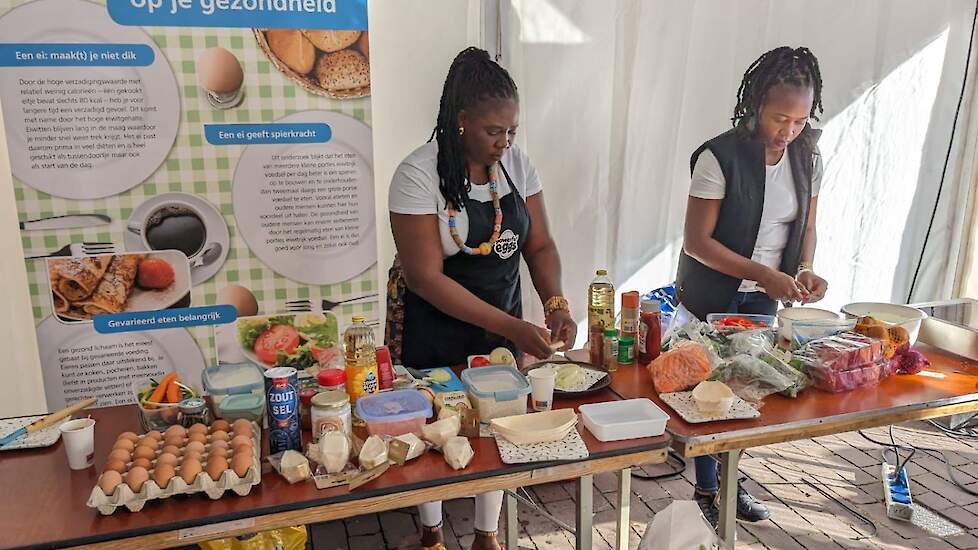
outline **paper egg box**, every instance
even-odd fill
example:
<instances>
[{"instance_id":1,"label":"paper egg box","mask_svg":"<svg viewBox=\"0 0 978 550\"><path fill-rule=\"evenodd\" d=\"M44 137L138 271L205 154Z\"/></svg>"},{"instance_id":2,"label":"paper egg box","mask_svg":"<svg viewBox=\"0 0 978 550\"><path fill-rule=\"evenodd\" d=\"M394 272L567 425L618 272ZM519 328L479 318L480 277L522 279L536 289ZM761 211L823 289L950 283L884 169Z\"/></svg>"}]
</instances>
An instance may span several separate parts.
<instances>
[{"instance_id":1,"label":"paper egg box","mask_svg":"<svg viewBox=\"0 0 978 550\"><path fill-rule=\"evenodd\" d=\"M125 482L119 484L110 495L106 495L98 483L94 486L87 502L87 507L96 508L102 515L110 515L123 506L132 512L139 512L149 500L164 499L176 495L188 495L203 492L210 498L215 500L221 498L229 490L240 496L247 496L253 487L261 482L261 463L260 459L261 439L260 428L252 421L253 434L252 441L253 462L244 477L239 477L229 466L217 480L212 480L204 467L192 484L187 484L177 473L164 488L159 487L152 477L152 469L150 478L144 482L139 492L135 493ZM209 456L210 444L209 440L201 460L204 464ZM153 462L154 468L156 463L155 458Z\"/></svg>"}]
</instances>

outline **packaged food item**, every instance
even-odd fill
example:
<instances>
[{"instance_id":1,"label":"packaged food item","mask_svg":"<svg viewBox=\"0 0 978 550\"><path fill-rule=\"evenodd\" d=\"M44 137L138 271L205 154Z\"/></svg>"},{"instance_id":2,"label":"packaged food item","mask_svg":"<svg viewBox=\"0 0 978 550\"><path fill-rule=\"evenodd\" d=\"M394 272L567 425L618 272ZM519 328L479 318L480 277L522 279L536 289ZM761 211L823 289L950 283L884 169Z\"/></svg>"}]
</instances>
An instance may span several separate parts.
<instances>
[{"instance_id":1,"label":"packaged food item","mask_svg":"<svg viewBox=\"0 0 978 550\"><path fill-rule=\"evenodd\" d=\"M394 439L403 442L408 446L408 450L404 458L405 461L409 461L420 456L425 450L425 444L419 437L412 433L406 433L395 437Z\"/></svg>"},{"instance_id":2,"label":"packaged food item","mask_svg":"<svg viewBox=\"0 0 978 550\"><path fill-rule=\"evenodd\" d=\"M614 328L615 314L614 301L615 289L606 269L598 269L588 289L588 327L598 325L605 329Z\"/></svg>"},{"instance_id":3,"label":"packaged food item","mask_svg":"<svg viewBox=\"0 0 978 550\"><path fill-rule=\"evenodd\" d=\"M475 455L467 437L455 436L448 439L442 447L443 454L446 461L453 469L458 470L464 469Z\"/></svg>"},{"instance_id":4,"label":"packaged food item","mask_svg":"<svg viewBox=\"0 0 978 550\"><path fill-rule=\"evenodd\" d=\"M350 457L351 448L348 436L338 431L331 431L323 434L316 445L310 448L316 449L314 459L325 467L327 473L332 474L341 472L346 466Z\"/></svg>"},{"instance_id":5,"label":"packaged food item","mask_svg":"<svg viewBox=\"0 0 978 550\"><path fill-rule=\"evenodd\" d=\"M393 370L393 365L389 349L385 346L378 346L376 349L376 359L379 381L381 390L388 390L393 388L394 375Z\"/></svg>"},{"instance_id":6,"label":"packaged food item","mask_svg":"<svg viewBox=\"0 0 978 550\"><path fill-rule=\"evenodd\" d=\"M723 383L731 389L733 393L750 402L758 403L768 396L775 393L784 392L799 382L798 378L803 378L803 374L772 356L768 357L770 362L766 361L754 356L743 354L722 362L710 375L709 380Z\"/></svg>"},{"instance_id":7,"label":"packaged food item","mask_svg":"<svg viewBox=\"0 0 978 550\"><path fill-rule=\"evenodd\" d=\"M479 368L470 368L462 371L462 380L468 393L474 409L482 422L488 422L494 418L526 413L527 407L527 396L531 391L530 385L525 376L512 366L490 366Z\"/></svg>"},{"instance_id":8,"label":"packaged food item","mask_svg":"<svg viewBox=\"0 0 978 550\"><path fill-rule=\"evenodd\" d=\"M277 472L281 475L291 484L299 482L308 479L311 474L308 459L299 452L291 449L280 453L271 454L268 458L269 462Z\"/></svg>"},{"instance_id":9,"label":"packaged food item","mask_svg":"<svg viewBox=\"0 0 978 550\"><path fill-rule=\"evenodd\" d=\"M641 306L638 344L636 352L637 362L641 365L648 365L661 354L661 346L662 330L659 300L642 299Z\"/></svg>"},{"instance_id":10,"label":"packaged food item","mask_svg":"<svg viewBox=\"0 0 978 550\"><path fill-rule=\"evenodd\" d=\"M624 292L621 297L621 339L631 338L633 342L638 338L640 310L640 297L638 291Z\"/></svg>"},{"instance_id":11,"label":"packaged food item","mask_svg":"<svg viewBox=\"0 0 978 550\"><path fill-rule=\"evenodd\" d=\"M458 415L448 417L422 427L422 434L424 439L430 442L437 447L442 447L448 439L458 435L461 428L461 420Z\"/></svg>"},{"instance_id":12,"label":"packaged food item","mask_svg":"<svg viewBox=\"0 0 978 550\"><path fill-rule=\"evenodd\" d=\"M299 395L300 413L299 411L301 429L310 430L312 429L311 410L311 403L312 399L318 392L318 387L303 387L298 390Z\"/></svg>"},{"instance_id":13,"label":"packaged food item","mask_svg":"<svg viewBox=\"0 0 978 550\"><path fill-rule=\"evenodd\" d=\"M878 384L883 363L867 363L862 366L845 370L820 368L815 368L810 371L813 382L813 386L819 389L835 393L850 391L856 388Z\"/></svg>"},{"instance_id":14,"label":"packaged food item","mask_svg":"<svg viewBox=\"0 0 978 550\"><path fill-rule=\"evenodd\" d=\"M264 408L264 382L262 373L259 367L252 362L245 363L222 363L209 367L202 372L201 379L204 391L209 394L217 416L224 419L227 412L233 414L240 411L240 407L228 407L222 406L225 400L234 397L236 401L241 401L242 397L236 397L248 395L258 397L257 401L254 397L247 401L251 404L261 403L261 409L258 413L259 418Z\"/></svg>"},{"instance_id":15,"label":"packaged food item","mask_svg":"<svg viewBox=\"0 0 978 550\"><path fill-rule=\"evenodd\" d=\"M879 340L852 333L843 333L838 335L814 341L802 348L795 356L803 358L810 367L816 367L824 369L846 370L859 367L867 363L875 363L884 359L884 350L883 343Z\"/></svg>"},{"instance_id":16,"label":"packaged food item","mask_svg":"<svg viewBox=\"0 0 978 550\"><path fill-rule=\"evenodd\" d=\"M619 339L618 339L617 330L613 328L605 328L604 339L604 344L603 357L605 370L609 372L617 371L618 365Z\"/></svg>"},{"instance_id":17,"label":"packaged food item","mask_svg":"<svg viewBox=\"0 0 978 550\"><path fill-rule=\"evenodd\" d=\"M360 316L354 316L352 325L345 330L344 337L346 381L346 389L352 403L356 403L360 396L379 393L379 378L376 361L376 352L373 337L373 330L365 323L365 319Z\"/></svg>"},{"instance_id":18,"label":"packaged food item","mask_svg":"<svg viewBox=\"0 0 978 550\"><path fill-rule=\"evenodd\" d=\"M691 341L680 341L674 345L670 351L662 354L648 366L657 392L664 393L683 391L693 387L709 377L712 369L711 359L704 345Z\"/></svg>"},{"instance_id":19,"label":"packaged food item","mask_svg":"<svg viewBox=\"0 0 978 550\"><path fill-rule=\"evenodd\" d=\"M330 390L317 393L311 400L311 429L313 441L317 441L323 434L333 431L338 431L348 438L352 431L352 414L349 397L344 391Z\"/></svg>"},{"instance_id":20,"label":"packaged food item","mask_svg":"<svg viewBox=\"0 0 978 550\"><path fill-rule=\"evenodd\" d=\"M298 393L296 387L298 374L296 369L291 367L275 367L265 371L265 382L269 428L268 435L270 454L276 454L289 449L299 451L303 450L299 417L299 406Z\"/></svg>"},{"instance_id":21,"label":"packaged food item","mask_svg":"<svg viewBox=\"0 0 978 550\"><path fill-rule=\"evenodd\" d=\"M588 348L589 350L589 362L595 366L604 366L604 328L599 324L595 324L589 328Z\"/></svg>"},{"instance_id":22,"label":"packaged food item","mask_svg":"<svg viewBox=\"0 0 978 550\"><path fill-rule=\"evenodd\" d=\"M624 336L619 340L618 359L618 366L629 366L635 364L635 357L634 352L635 350L633 337L628 336Z\"/></svg>"},{"instance_id":23,"label":"packaged food item","mask_svg":"<svg viewBox=\"0 0 978 550\"><path fill-rule=\"evenodd\" d=\"M358 458L362 468L367 470L375 468L385 463L388 457L387 445L382 437L375 435L371 435L364 443L360 450Z\"/></svg>"},{"instance_id":24,"label":"packaged food item","mask_svg":"<svg viewBox=\"0 0 978 550\"><path fill-rule=\"evenodd\" d=\"M406 433L420 434L427 418L432 417L432 402L428 401L421 393L413 389L405 389L385 392L375 395L366 395L356 403L356 416L366 422L369 434L397 436Z\"/></svg>"}]
</instances>

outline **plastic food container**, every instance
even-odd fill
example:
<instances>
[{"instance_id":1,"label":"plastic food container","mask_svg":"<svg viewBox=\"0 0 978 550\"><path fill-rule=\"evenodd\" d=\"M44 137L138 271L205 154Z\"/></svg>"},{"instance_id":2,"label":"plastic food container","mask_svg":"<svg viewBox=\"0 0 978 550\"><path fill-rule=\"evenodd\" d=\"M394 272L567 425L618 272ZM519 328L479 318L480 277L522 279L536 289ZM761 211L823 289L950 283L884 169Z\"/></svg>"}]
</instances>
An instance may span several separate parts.
<instances>
[{"instance_id":1,"label":"plastic food container","mask_svg":"<svg viewBox=\"0 0 978 550\"><path fill-rule=\"evenodd\" d=\"M771 315L753 314L740 314L715 313L706 315L706 322L722 333L737 332L745 330L751 330L771 328L775 325L776 317ZM745 323L735 323L736 320L748 321Z\"/></svg>"},{"instance_id":2,"label":"plastic food container","mask_svg":"<svg viewBox=\"0 0 978 550\"><path fill-rule=\"evenodd\" d=\"M257 419L244 416L235 416L231 418L225 415L226 411L238 412L243 408L247 409L252 407L243 406L245 402L250 403L255 401L238 399L229 407L223 405L224 400L230 396L249 395L257 396L260 401L264 402L264 382L263 375L259 367L252 363L222 363L205 369L202 373L201 378L204 390L210 395L217 417L227 419L245 418L252 421ZM260 418L261 411L257 414Z\"/></svg>"},{"instance_id":3,"label":"plastic food container","mask_svg":"<svg viewBox=\"0 0 978 550\"><path fill-rule=\"evenodd\" d=\"M161 404L148 408L140 403L139 398L141 392L153 383L150 378L139 378L132 381L133 400L137 405L140 414L139 418L141 426L144 431L158 430L163 431L168 427L178 423L179 404Z\"/></svg>"},{"instance_id":4,"label":"plastic food container","mask_svg":"<svg viewBox=\"0 0 978 550\"><path fill-rule=\"evenodd\" d=\"M526 396L532 391L526 378L514 366L488 366L463 370L461 377L470 398L474 409L478 414L481 422L487 422L493 419L502 417L525 414L527 410L527 401Z\"/></svg>"},{"instance_id":5,"label":"plastic food container","mask_svg":"<svg viewBox=\"0 0 978 550\"><path fill-rule=\"evenodd\" d=\"M258 395L251 393L237 394L228 396L220 402L220 406L215 407L216 415L219 417L229 421L240 419L256 422L261 422L265 408L266 401L263 395Z\"/></svg>"},{"instance_id":6,"label":"plastic food container","mask_svg":"<svg viewBox=\"0 0 978 550\"><path fill-rule=\"evenodd\" d=\"M650 400L645 398L581 405L579 409L584 425L600 441L614 441L646 437L660 436L664 433L669 416Z\"/></svg>"},{"instance_id":7,"label":"plastic food container","mask_svg":"<svg viewBox=\"0 0 978 550\"><path fill-rule=\"evenodd\" d=\"M805 323L818 322L822 323L827 322L838 322L841 318L840 314L827 310L809 307L790 307L778 311L777 316L779 327L779 338L783 341L792 342L794 339L794 330L793 325L797 322Z\"/></svg>"},{"instance_id":8,"label":"plastic food container","mask_svg":"<svg viewBox=\"0 0 978 550\"><path fill-rule=\"evenodd\" d=\"M432 417L432 404L419 391L411 389L403 389L362 396L356 403L356 413L359 418L366 422L368 433L372 435L387 435L394 436L410 433L420 436L427 418Z\"/></svg>"},{"instance_id":9,"label":"plastic food container","mask_svg":"<svg viewBox=\"0 0 978 550\"><path fill-rule=\"evenodd\" d=\"M860 387L878 384L881 376L882 363L868 363L863 366L846 370L839 370L823 368L814 368L809 371L812 378L814 387L826 391L836 393L849 391Z\"/></svg>"}]
</instances>

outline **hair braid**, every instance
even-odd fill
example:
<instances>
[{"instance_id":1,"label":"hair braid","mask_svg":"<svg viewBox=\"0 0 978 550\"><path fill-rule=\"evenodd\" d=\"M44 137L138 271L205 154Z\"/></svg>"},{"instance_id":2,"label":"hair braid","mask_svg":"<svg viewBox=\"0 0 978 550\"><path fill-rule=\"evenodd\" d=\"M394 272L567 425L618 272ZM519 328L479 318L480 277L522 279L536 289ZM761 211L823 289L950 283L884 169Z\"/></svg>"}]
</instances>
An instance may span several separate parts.
<instances>
[{"instance_id":1,"label":"hair braid","mask_svg":"<svg viewBox=\"0 0 978 550\"><path fill-rule=\"evenodd\" d=\"M737 103L731 120L734 126L739 126L757 115L771 87L780 83L802 87L812 87L814 97L809 117L818 121L818 114L823 112L821 92L822 82L818 61L815 55L806 47L793 48L782 46L764 53L749 66L743 77L737 93Z\"/></svg>"},{"instance_id":2,"label":"hair braid","mask_svg":"<svg viewBox=\"0 0 978 550\"><path fill-rule=\"evenodd\" d=\"M517 87L507 71L490 58L487 51L470 46L458 54L451 65L444 83L436 125L428 141L436 140L438 145L437 166L439 177L439 188L449 207L459 210L464 208L465 200L471 188L462 140L457 128L458 114L464 110L471 110L483 102L492 99L518 99Z\"/></svg>"}]
</instances>

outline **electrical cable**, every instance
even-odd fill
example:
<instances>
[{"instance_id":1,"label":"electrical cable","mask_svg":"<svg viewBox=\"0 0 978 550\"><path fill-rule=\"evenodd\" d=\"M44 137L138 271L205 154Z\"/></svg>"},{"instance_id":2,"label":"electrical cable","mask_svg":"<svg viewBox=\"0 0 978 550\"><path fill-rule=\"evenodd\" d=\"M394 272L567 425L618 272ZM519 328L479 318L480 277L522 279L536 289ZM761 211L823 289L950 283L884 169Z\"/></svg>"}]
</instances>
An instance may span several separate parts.
<instances>
[{"instance_id":1,"label":"electrical cable","mask_svg":"<svg viewBox=\"0 0 978 550\"><path fill-rule=\"evenodd\" d=\"M686 468L685 459L673 450L669 448L666 463L668 463L670 459L673 460L675 468L672 471L660 474L646 474L633 471L631 476L642 480L657 481L671 479L682 475Z\"/></svg>"},{"instance_id":2,"label":"electrical cable","mask_svg":"<svg viewBox=\"0 0 978 550\"><path fill-rule=\"evenodd\" d=\"M954 142L954 138L968 80L968 75L974 42L976 26L978 22L978 3L976 3L970 34L963 79L953 119L949 142L936 196L921 249L920 254L909 289L906 303L911 303L914 292L926 250L935 220L943 189Z\"/></svg>"}]
</instances>

